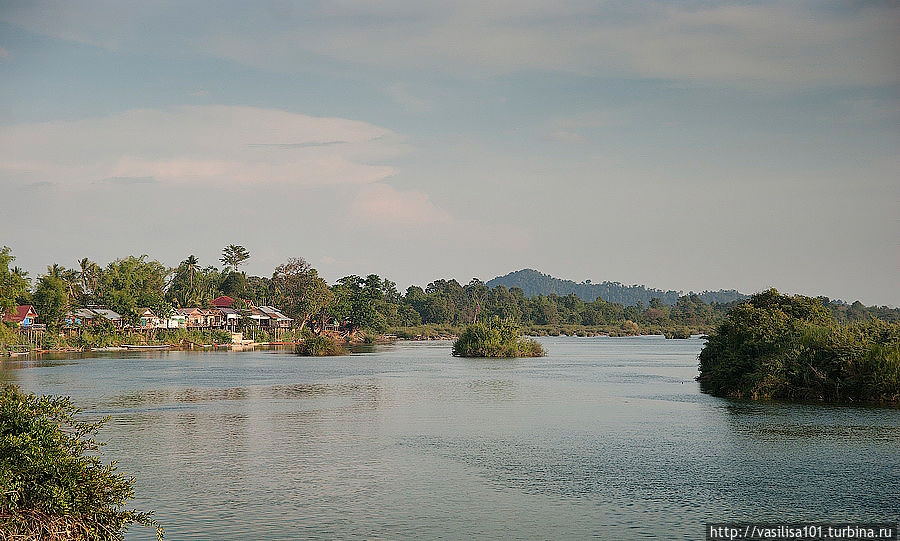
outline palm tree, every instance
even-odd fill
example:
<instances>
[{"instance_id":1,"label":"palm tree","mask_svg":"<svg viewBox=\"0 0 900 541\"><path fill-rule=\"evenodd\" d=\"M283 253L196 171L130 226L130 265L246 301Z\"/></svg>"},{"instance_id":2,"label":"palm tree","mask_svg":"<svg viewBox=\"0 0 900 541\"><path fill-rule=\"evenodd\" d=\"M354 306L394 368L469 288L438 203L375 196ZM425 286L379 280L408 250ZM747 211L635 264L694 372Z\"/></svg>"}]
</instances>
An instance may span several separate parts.
<instances>
[{"instance_id":1,"label":"palm tree","mask_svg":"<svg viewBox=\"0 0 900 541\"><path fill-rule=\"evenodd\" d=\"M97 287L99 279L99 266L88 258L83 258L79 261L82 290L85 295L95 295L97 292Z\"/></svg>"},{"instance_id":2,"label":"palm tree","mask_svg":"<svg viewBox=\"0 0 900 541\"><path fill-rule=\"evenodd\" d=\"M223 250L223 255L220 259L221 262L230 267L236 272L239 265L250 258L250 254L243 246L237 245L228 245Z\"/></svg>"},{"instance_id":3,"label":"palm tree","mask_svg":"<svg viewBox=\"0 0 900 541\"><path fill-rule=\"evenodd\" d=\"M82 291L81 288L79 273L73 269L68 269L58 264L55 263L47 267L47 275L60 279L65 283L67 293L70 299L80 296Z\"/></svg>"},{"instance_id":4,"label":"palm tree","mask_svg":"<svg viewBox=\"0 0 900 541\"><path fill-rule=\"evenodd\" d=\"M199 261L194 255L190 255L186 260L181 263L188 269L189 283L190 292L194 292L194 278L198 268L199 268Z\"/></svg>"}]
</instances>

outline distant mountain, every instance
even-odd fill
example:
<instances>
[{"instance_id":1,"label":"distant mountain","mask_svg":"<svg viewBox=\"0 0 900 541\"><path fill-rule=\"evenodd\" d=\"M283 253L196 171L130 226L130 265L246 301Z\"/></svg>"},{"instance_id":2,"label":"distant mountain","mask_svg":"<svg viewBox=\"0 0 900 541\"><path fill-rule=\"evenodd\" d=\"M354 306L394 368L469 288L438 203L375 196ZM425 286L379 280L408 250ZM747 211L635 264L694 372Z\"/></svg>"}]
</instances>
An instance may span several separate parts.
<instances>
[{"instance_id":1,"label":"distant mountain","mask_svg":"<svg viewBox=\"0 0 900 541\"><path fill-rule=\"evenodd\" d=\"M532 269L524 269L491 279L485 284L492 288L502 284L505 288L520 287L528 297L555 294L559 296L566 296L573 293L586 302L591 302L599 297L605 301L621 303L626 306L641 304L648 306L651 299L657 297L666 305L674 305L679 297L678 292L671 290L667 291L636 285L627 286L617 282L592 283L588 281L578 283L553 277ZM747 298L747 296L735 290L721 290L717 291L707 291L697 294L704 302L711 303L715 302L724 303Z\"/></svg>"}]
</instances>

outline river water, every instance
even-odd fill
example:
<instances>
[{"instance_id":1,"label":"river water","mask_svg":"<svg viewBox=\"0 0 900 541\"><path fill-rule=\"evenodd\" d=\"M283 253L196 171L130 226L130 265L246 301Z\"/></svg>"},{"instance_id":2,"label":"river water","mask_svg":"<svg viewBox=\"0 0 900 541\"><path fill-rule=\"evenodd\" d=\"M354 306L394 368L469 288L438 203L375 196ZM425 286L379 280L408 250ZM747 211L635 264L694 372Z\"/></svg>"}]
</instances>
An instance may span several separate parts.
<instances>
[{"instance_id":1,"label":"river water","mask_svg":"<svg viewBox=\"0 0 900 541\"><path fill-rule=\"evenodd\" d=\"M452 358L449 342L403 342L347 357L305 359L284 351L106 353L49 360L0 363L0 378L33 392L70 395L89 417L111 416L100 435L105 457L136 478L134 508L153 511L171 540L491 538L522 539L703 539L705 522L763 520L826 521L896 521L900 511L900 409L887 408L734 402L702 394L694 380L702 340L666 340L660 337L540 338L550 355L541 359L479 360ZM132 526L128 540L154 539L151 529Z\"/></svg>"}]
</instances>

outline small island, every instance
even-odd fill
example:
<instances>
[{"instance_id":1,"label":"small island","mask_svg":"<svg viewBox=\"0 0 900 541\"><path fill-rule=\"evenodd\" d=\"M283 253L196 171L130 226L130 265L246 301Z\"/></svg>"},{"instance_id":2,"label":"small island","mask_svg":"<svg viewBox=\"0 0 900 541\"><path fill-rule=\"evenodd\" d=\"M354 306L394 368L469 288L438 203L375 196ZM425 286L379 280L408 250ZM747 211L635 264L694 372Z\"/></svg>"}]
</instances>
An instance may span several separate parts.
<instances>
[{"instance_id":1,"label":"small island","mask_svg":"<svg viewBox=\"0 0 900 541\"><path fill-rule=\"evenodd\" d=\"M348 355L349 351L344 345L334 338L330 336L313 336L302 341L297 344L294 351L297 355L304 356L335 356Z\"/></svg>"},{"instance_id":2,"label":"small island","mask_svg":"<svg viewBox=\"0 0 900 541\"><path fill-rule=\"evenodd\" d=\"M467 325L465 329L453 345L452 355L463 357L507 358L526 357L540 357L546 354L542 346L533 339L521 337L518 325L510 321L495 316L486 322L478 322Z\"/></svg>"},{"instance_id":3,"label":"small island","mask_svg":"<svg viewBox=\"0 0 900 541\"><path fill-rule=\"evenodd\" d=\"M807 400L837 402L900 402L900 324L874 319L843 324L836 321L821 299L798 295L788 296L771 289L752 296L749 300L736 306L714 332L701 352L698 379L704 392L723 397L762 400Z\"/></svg>"}]
</instances>

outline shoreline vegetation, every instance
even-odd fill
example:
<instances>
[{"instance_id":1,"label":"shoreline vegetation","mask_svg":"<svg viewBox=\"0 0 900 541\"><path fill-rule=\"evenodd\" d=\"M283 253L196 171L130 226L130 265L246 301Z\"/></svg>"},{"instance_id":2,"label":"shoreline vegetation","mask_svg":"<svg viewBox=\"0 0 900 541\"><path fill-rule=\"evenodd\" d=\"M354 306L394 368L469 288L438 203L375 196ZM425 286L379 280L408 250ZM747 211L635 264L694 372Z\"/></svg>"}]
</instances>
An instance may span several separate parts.
<instances>
[{"instance_id":1,"label":"shoreline vegetation","mask_svg":"<svg viewBox=\"0 0 900 541\"><path fill-rule=\"evenodd\" d=\"M875 320L844 323L837 321L819 299L798 295L788 296L771 289L752 296L749 300L736 306L710 336L699 356L700 374L697 378L704 392L723 397L740 399L837 402L900 402L900 324Z\"/></svg>"},{"instance_id":2,"label":"shoreline vegetation","mask_svg":"<svg viewBox=\"0 0 900 541\"><path fill-rule=\"evenodd\" d=\"M42 539L52 541L101 539L122 540L129 525L141 525L156 529L157 540L164 539L164 530L152 518L151 513L125 509L126 502L134 498L134 479L117 470L115 463L104 464L98 456L101 444L94 439L106 419L93 423L78 421L79 411L69 398L49 395L39 396L22 392L16 385L5 384L0 391L0 432L2 439L0 458L0 529L3 539Z\"/></svg>"},{"instance_id":3,"label":"shoreline vegetation","mask_svg":"<svg viewBox=\"0 0 900 541\"><path fill-rule=\"evenodd\" d=\"M271 276L248 275L240 269L252 256L243 246L227 245L222 252L221 267L203 264L192 254L172 269L145 255L119 258L103 266L84 257L72 269L55 263L33 280L26 271L12 265L15 259L8 247L0 247L0 312L6 321L0 324L0 355L18 355L26 351L75 351L106 347L168 345L185 348L232 344L231 331L243 332L242 347L248 343L292 345L316 336L329 336L348 344L408 339L456 339L464 335L467 325L496 318L513 323L527 336L617 336L660 335L677 340L711 333L749 301L718 302L738 295L733 291L679 295L672 293L629 304L597 298L587 301L574 293L527 296L521 287L489 286L477 278L464 285L452 279L436 279L424 287L412 285L401 293L394 282L374 274L346 276L329 285L303 258L290 258L273 269ZM811 299L837 325L848 326L846 333L867 344L881 321L891 329L900 325L900 309L818 297ZM578 292L605 291L631 298L662 294L657 290L614 283L585 284ZM556 279L532 271L524 272L528 287L562 287ZM204 314L202 324L183 319L196 312L214 314L220 323L212 325ZM91 309L98 317L85 324L76 314Z\"/></svg>"},{"instance_id":4,"label":"shoreline vegetation","mask_svg":"<svg viewBox=\"0 0 900 541\"><path fill-rule=\"evenodd\" d=\"M512 322L495 316L488 321L469 324L454 343L452 347L452 355L461 357L494 358L541 357L546 355L544 348L533 339L521 336L519 326Z\"/></svg>"}]
</instances>

